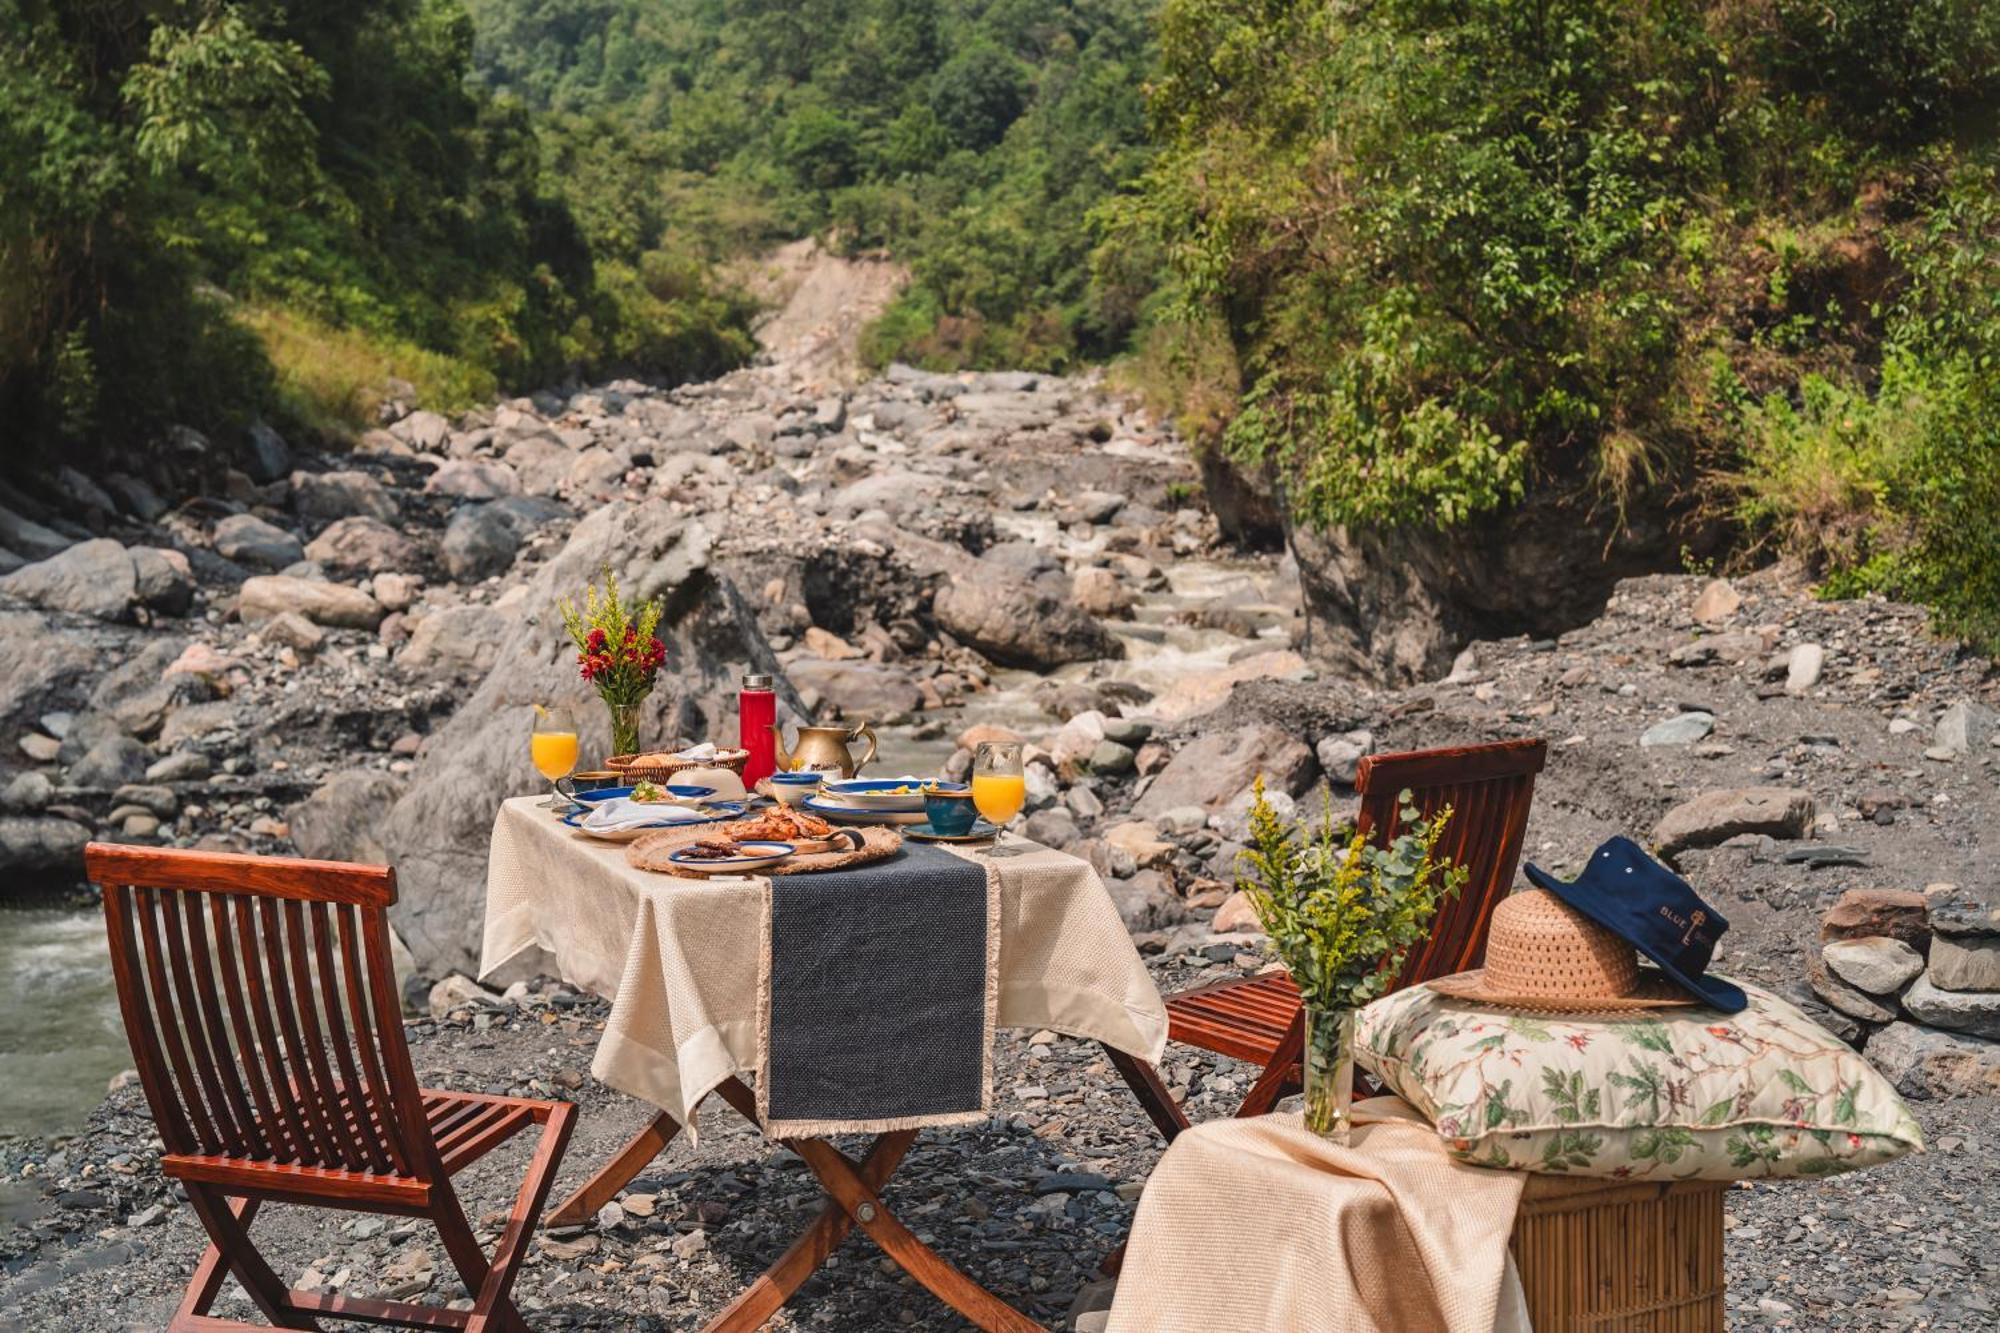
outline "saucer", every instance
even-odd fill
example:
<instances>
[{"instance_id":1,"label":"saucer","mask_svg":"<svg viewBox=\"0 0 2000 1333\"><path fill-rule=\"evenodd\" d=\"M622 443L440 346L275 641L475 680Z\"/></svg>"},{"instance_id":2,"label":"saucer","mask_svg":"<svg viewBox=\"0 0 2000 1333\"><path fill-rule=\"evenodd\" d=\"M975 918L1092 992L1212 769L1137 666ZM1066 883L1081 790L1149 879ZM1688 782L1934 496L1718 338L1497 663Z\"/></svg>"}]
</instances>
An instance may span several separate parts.
<instances>
[{"instance_id":1,"label":"saucer","mask_svg":"<svg viewBox=\"0 0 2000 1333\"><path fill-rule=\"evenodd\" d=\"M952 835L935 832L927 820L920 824L906 826L899 830L906 837L920 841L960 843L987 841L997 837L1002 831L1000 827L984 819L976 819L970 831L964 834Z\"/></svg>"}]
</instances>

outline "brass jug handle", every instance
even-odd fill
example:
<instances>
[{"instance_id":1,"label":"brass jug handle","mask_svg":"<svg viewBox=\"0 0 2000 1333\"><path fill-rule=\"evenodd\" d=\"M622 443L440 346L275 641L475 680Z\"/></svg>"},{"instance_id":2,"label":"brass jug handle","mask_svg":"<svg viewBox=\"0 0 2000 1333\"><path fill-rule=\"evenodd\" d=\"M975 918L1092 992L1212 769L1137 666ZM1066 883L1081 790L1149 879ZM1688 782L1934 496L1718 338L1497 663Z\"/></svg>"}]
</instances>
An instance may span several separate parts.
<instances>
[{"instance_id":1,"label":"brass jug handle","mask_svg":"<svg viewBox=\"0 0 2000 1333\"><path fill-rule=\"evenodd\" d=\"M849 733L849 740L864 736L869 744L866 754L854 763L854 775L859 776L862 768L875 759L878 751L877 738L870 724L863 722Z\"/></svg>"},{"instance_id":2,"label":"brass jug handle","mask_svg":"<svg viewBox=\"0 0 2000 1333\"><path fill-rule=\"evenodd\" d=\"M788 747L785 742L781 724L775 722L770 725L769 730L774 740L774 757L778 771L789 771L793 765Z\"/></svg>"}]
</instances>

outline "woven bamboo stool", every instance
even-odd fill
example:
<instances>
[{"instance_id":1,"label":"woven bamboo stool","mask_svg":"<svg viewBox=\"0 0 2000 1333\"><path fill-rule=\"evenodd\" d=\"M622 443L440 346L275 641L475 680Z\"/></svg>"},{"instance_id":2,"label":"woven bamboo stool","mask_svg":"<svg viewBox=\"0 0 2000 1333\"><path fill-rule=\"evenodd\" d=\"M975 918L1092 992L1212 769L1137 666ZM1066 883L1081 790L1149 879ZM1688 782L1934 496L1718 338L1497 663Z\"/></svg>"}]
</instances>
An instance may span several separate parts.
<instances>
[{"instance_id":1,"label":"woven bamboo stool","mask_svg":"<svg viewBox=\"0 0 2000 1333\"><path fill-rule=\"evenodd\" d=\"M1723 1202L1728 1182L1699 1181L1652 1183L1531 1175L1527 1180L1511 1242L1535 1333L1724 1333Z\"/></svg>"}]
</instances>

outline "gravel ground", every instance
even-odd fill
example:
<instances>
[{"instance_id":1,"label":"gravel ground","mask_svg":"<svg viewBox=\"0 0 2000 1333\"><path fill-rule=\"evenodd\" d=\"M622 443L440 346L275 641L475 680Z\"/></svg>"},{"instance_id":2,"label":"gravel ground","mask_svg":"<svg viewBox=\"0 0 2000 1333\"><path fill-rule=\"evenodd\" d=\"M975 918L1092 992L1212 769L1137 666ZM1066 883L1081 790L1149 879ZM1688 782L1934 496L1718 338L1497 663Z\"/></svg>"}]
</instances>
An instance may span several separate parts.
<instances>
[{"instance_id":1,"label":"gravel ground","mask_svg":"<svg viewBox=\"0 0 2000 1333\"><path fill-rule=\"evenodd\" d=\"M1988 1241L2000 1188L1985 1165L2000 1142L2000 1099L1978 1098L1915 1105L1934 1151L1851 1177L1743 1187L1729 1202L1727 1257L1732 1327L1971 1330L1998 1327L2000 1260ZM1047 1034L1002 1033L999 1114L981 1130L925 1134L887 1193L901 1218L984 1284L1045 1323L1060 1321L1106 1251L1128 1230L1138 1188L1158 1158L1159 1142L1097 1047ZM804 1165L719 1107L706 1118L698 1147L681 1141L632 1185L622 1223L540 1238L521 1275L520 1300L536 1328L693 1329L713 1315L810 1221L820 1197ZM61 1145L23 1144L0 1149L0 1328L124 1331L162 1325L204 1240L196 1220L157 1176L142 1099L129 1087L109 1097L84 1134ZM430 1084L576 1098L585 1109L557 1188L572 1188L645 1118L645 1108L597 1088L585 1074L603 1014L601 1003L552 987L501 1013L410 1025L419 1078ZM368 1294L392 1289L442 1300L455 1289L434 1238L420 1225L269 1208L257 1228L282 1271ZM847 1329L964 1327L863 1239L850 1239L775 1326ZM1226 1113L1244 1092L1251 1070L1173 1049L1167 1072L1198 1120ZM459 1177L475 1221L505 1207L526 1154L512 1146ZM1154 962L1163 989L1233 970L1238 962L1188 954Z\"/></svg>"}]
</instances>

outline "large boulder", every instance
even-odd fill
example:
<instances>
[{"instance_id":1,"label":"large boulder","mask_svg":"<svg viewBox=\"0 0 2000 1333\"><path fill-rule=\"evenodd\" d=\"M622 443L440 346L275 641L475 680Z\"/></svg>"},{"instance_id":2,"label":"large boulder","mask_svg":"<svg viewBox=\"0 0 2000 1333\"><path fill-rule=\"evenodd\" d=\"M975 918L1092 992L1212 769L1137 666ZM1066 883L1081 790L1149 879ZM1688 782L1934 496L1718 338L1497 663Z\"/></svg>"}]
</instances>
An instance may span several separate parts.
<instances>
[{"instance_id":1,"label":"large boulder","mask_svg":"<svg viewBox=\"0 0 2000 1333\"><path fill-rule=\"evenodd\" d=\"M378 834L383 821L407 789L405 781L380 770L357 769L336 773L325 781L309 798L287 809L286 820L293 843L302 857L380 863L389 860Z\"/></svg>"},{"instance_id":2,"label":"large boulder","mask_svg":"<svg viewBox=\"0 0 2000 1333\"><path fill-rule=\"evenodd\" d=\"M188 607L194 587L187 560L179 552L146 547L126 548L113 539L102 538L79 543L48 559L23 567L0 579L0 590L47 610L65 611L106 620L126 620L137 606L179 615Z\"/></svg>"},{"instance_id":3,"label":"large boulder","mask_svg":"<svg viewBox=\"0 0 2000 1333\"><path fill-rule=\"evenodd\" d=\"M432 734L405 795L378 828L382 846L398 869L401 893L395 921L426 975L476 971L490 831L497 807L504 798L546 789L530 766L526 734L531 703L554 700L572 705L583 729L583 763L593 766L608 750L607 714L581 682L555 606L559 597L578 595L608 562L628 597L661 599L668 611L660 632L668 648L668 667L645 707L641 736L648 744L680 738L735 740L733 701L744 671L780 672L750 608L710 564L711 535L699 522L661 505L612 503L580 520L563 549L533 574L494 666L444 727ZM797 698L784 686L785 702L796 708Z\"/></svg>"},{"instance_id":4,"label":"large boulder","mask_svg":"<svg viewBox=\"0 0 2000 1333\"><path fill-rule=\"evenodd\" d=\"M908 674L896 668L865 661L804 659L792 663L786 670L792 684L802 692L811 690L846 716L882 717L916 712L923 707L923 694Z\"/></svg>"},{"instance_id":5,"label":"large boulder","mask_svg":"<svg viewBox=\"0 0 2000 1333\"><path fill-rule=\"evenodd\" d=\"M1865 1051L1870 1061L1904 1096L1916 1099L2000 1094L2000 1042L1927 1028L1908 1022L1892 1022L1870 1038Z\"/></svg>"},{"instance_id":6,"label":"large boulder","mask_svg":"<svg viewBox=\"0 0 2000 1333\"><path fill-rule=\"evenodd\" d=\"M1910 1016L1928 1025L1991 1039L2000 1038L2000 993L1945 990L1932 983L1928 977L1919 976L1902 995L1902 1004Z\"/></svg>"},{"instance_id":7,"label":"large boulder","mask_svg":"<svg viewBox=\"0 0 2000 1333\"><path fill-rule=\"evenodd\" d=\"M281 570L305 558L305 549L294 534L252 514L232 514L217 522L212 533L212 545L217 554L233 562L274 571Z\"/></svg>"},{"instance_id":8,"label":"large boulder","mask_svg":"<svg viewBox=\"0 0 2000 1333\"><path fill-rule=\"evenodd\" d=\"M999 665L1045 670L1066 663L1124 656L1124 645L1104 625L1044 588L982 574L978 577L957 579L938 591L933 606L937 623Z\"/></svg>"},{"instance_id":9,"label":"large boulder","mask_svg":"<svg viewBox=\"0 0 2000 1333\"><path fill-rule=\"evenodd\" d=\"M1671 809L1656 826L1652 837L1661 855L1669 858L1686 849L1714 846L1742 834L1759 834L1784 839L1803 838L1813 826L1815 806L1811 795L1800 789L1761 787L1706 792Z\"/></svg>"},{"instance_id":10,"label":"large boulder","mask_svg":"<svg viewBox=\"0 0 2000 1333\"><path fill-rule=\"evenodd\" d=\"M424 489L427 493L474 500L496 499L521 493L521 484L513 469L502 463L477 461L469 459L453 459L439 466L426 481Z\"/></svg>"},{"instance_id":11,"label":"large boulder","mask_svg":"<svg viewBox=\"0 0 2000 1333\"><path fill-rule=\"evenodd\" d=\"M238 616L246 624L259 624L292 610L321 626L374 630L385 611L372 597L351 586L284 575L269 575L247 579L239 593Z\"/></svg>"},{"instance_id":12,"label":"large boulder","mask_svg":"<svg viewBox=\"0 0 2000 1333\"><path fill-rule=\"evenodd\" d=\"M388 522L394 521L399 515L395 498L372 476L358 471L337 471L325 473L294 472L291 478L294 509L304 518L330 521L358 514Z\"/></svg>"},{"instance_id":13,"label":"large boulder","mask_svg":"<svg viewBox=\"0 0 2000 1333\"><path fill-rule=\"evenodd\" d=\"M410 637L396 659L401 667L420 674L444 676L491 670L510 634L512 622L504 610L484 604L473 603L430 610L415 620Z\"/></svg>"},{"instance_id":14,"label":"large boulder","mask_svg":"<svg viewBox=\"0 0 2000 1333\"><path fill-rule=\"evenodd\" d=\"M364 515L356 515L338 520L328 527L305 548L307 558L330 567L375 573L410 569L419 561L420 553L417 544L401 532L378 519Z\"/></svg>"},{"instance_id":15,"label":"large boulder","mask_svg":"<svg viewBox=\"0 0 2000 1333\"><path fill-rule=\"evenodd\" d=\"M520 496L510 496L488 502L463 506L453 514L442 542L442 552L451 577L462 582L474 582L507 571L521 546L538 527L566 512L552 501Z\"/></svg>"},{"instance_id":16,"label":"large boulder","mask_svg":"<svg viewBox=\"0 0 2000 1333\"><path fill-rule=\"evenodd\" d=\"M1314 753L1297 737L1268 725L1254 724L1229 731L1207 733L1186 744L1153 780L1132 811L1145 818L1192 805L1217 812L1263 776L1269 789L1294 797L1304 792L1318 773Z\"/></svg>"},{"instance_id":17,"label":"large boulder","mask_svg":"<svg viewBox=\"0 0 2000 1333\"><path fill-rule=\"evenodd\" d=\"M0 870L18 873L39 874L70 872L80 876L82 868L82 852L91 832L82 825L56 816L10 815L0 818Z\"/></svg>"}]
</instances>

